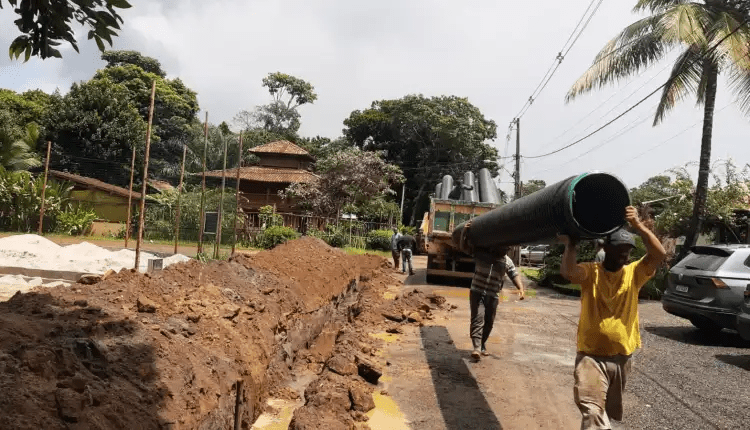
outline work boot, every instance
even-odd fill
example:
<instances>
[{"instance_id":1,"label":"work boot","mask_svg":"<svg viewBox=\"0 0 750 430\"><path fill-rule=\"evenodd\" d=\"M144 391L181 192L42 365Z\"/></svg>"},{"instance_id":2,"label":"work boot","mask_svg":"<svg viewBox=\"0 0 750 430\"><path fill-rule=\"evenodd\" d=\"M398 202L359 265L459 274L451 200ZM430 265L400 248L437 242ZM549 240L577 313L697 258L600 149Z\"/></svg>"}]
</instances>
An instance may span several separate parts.
<instances>
[{"instance_id":1,"label":"work boot","mask_svg":"<svg viewBox=\"0 0 750 430\"><path fill-rule=\"evenodd\" d=\"M487 351L485 346L483 345L481 348L481 355L484 356L489 356L489 353Z\"/></svg>"},{"instance_id":2,"label":"work boot","mask_svg":"<svg viewBox=\"0 0 750 430\"><path fill-rule=\"evenodd\" d=\"M480 352L478 349L474 349L472 353L471 354L472 359L476 360L474 361L479 361L481 358Z\"/></svg>"}]
</instances>

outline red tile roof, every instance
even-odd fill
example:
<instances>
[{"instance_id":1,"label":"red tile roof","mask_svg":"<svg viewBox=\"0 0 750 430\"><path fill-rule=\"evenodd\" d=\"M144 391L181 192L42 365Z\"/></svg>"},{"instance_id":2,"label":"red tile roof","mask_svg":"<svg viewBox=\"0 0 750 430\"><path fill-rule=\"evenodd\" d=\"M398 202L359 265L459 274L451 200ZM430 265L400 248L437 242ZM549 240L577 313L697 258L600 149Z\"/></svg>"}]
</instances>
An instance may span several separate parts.
<instances>
[{"instance_id":1,"label":"red tile roof","mask_svg":"<svg viewBox=\"0 0 750 430\"><path fill-rule=\"evenodd\" d=\"M117 186L92 178L82 176L75 174L53 170L49 171L50 176L64 181L68 181L76 184L95 189L126 198L128 197L128 189ZM131 197L135 200L141 200L141 194L134 191Z\"/></svg>"},{"instance_id":2,"label":"red tile roof","mask_svg":"<svg viewBox=\"0 0 750 430\"><path fill-rule=\"evenodd\" d=\"M311 157L308 151L291 142L284 140L272 142L249 149L249 152L258 154L265 153L281 154L300 155Z\"/></svg>"},{"instance_id":3,"label":"red tile roof","mask_svg":"<svg viewBox=\"0 0 750 430\"><path fill-rule=\"evenodd\" d=\"M245 180L252 181L270 183L307 183L315 180L319 177L308 170L269 167L261 166L247 166L240 169L240 178ZM232 168L226 171L227 180L236 178L237 172L237 168ZM222 170L206 172L206 176L222 178Z\"/></svg>"}]
</instances>

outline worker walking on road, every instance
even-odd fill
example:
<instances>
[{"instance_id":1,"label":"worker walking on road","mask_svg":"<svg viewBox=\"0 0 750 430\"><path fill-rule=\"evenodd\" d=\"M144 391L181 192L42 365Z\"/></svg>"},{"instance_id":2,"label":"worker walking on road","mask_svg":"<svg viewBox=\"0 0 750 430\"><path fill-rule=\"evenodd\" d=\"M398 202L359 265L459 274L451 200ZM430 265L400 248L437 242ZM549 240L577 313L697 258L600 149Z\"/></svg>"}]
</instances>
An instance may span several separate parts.
<instances>
[{"instance_id":1,"label":"worker walking on road","mask_svg":"<svg viewBox=\"0 0 750 430\"><path fill-rule=\"evenodd\" d=\"M400 253L398 249L398 240L403 236L397 231L399 230L395 227L392 228L393 234L391 237L391 246L392 256L394 263L394 268L397 269L399 268Z\"/></svg>"},{"instance_id":2,"label":"worker walking on road","mask_svg":"<svg viewBox=\"0 0 750 430\"><path fill-rule=\"evenodd\" d=\"M626 264L635 245L634 236L623 228L613 233L606 240L604 245L605 257L603 263L576 263L576 241L566 236L559 236L565 246L560 273L573 283L581 284L581 310L578 329L575 371L574 399L582 415L581 429L611 429L610 418L621 422L623 413L622 395L631 366L631 355L641 344L638 313L638 294L640 289L655 273L666 257L666 252L657 238L640 220L635 207L629 206L625 212L625 219L642 238L648 253L636 262Z\"/></svg>"},{"instance_id":3,"label":"worker walking on road","mask_svg":"<svg viewBox=\"0 0 750 430\"><path fill-rule=\"evenodd\" d=\"M509 277L519 291L520 300L524 300L525 296L523 282L512 261L507 255L509 247L498 247L491 249L474 249L466 240L472 221L468 221L463 229L460 247L461 251L474 257L475 268L470 291L470 309L471 315L470 328L473 350L471 355L474 360L479 360L482 355L489 355L486 348L486 343L492 330L499 301L499 294L503 287L505 275Z\"/></svg>"},{"instance_id":4,"label":"worker walking on road","mask_svg":"<svg viewBox=\"0 0 750 430\"><path fill-rule=\"evenodd\" d=\"M397 241L397 250L401 253L402 259L402 273L406 273L407 265L408 263L409 275L414 275L412 263L412 258L413 250L416 249L416 241L413 236L408 235L404 235Z\"/></svg>"}]
</instances>

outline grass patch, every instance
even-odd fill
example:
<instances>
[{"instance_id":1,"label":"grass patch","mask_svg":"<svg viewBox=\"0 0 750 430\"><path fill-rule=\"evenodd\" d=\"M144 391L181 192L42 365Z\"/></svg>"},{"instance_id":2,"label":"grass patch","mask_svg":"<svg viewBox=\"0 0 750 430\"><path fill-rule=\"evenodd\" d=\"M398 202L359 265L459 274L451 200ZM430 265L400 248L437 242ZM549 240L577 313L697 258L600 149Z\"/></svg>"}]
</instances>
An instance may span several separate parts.
<instances>
[{"instance_id":1,"label":"grass patch","mask_svg":"<svg viewBox=\"0 0 750 430\"><path fill-rule=\"evenodd\" d=\"M383 257L390 257L391 255L390 251L385 251L366 249L351 247L342 248L345 252L351 255L363 255L367 254L376 255Z\"/></svg>"},{"instance_id":2,"label":"grass patch","mask_svg":"<svg viewBox=\"0 0 750 430\"><path fill-rule=\"evenodd\" d=\"M520 268L521 273L527 277L529 279L534 281L538 281L539 279L540 269L522 267L524 268Z\"/></svg>"}]
</instances>

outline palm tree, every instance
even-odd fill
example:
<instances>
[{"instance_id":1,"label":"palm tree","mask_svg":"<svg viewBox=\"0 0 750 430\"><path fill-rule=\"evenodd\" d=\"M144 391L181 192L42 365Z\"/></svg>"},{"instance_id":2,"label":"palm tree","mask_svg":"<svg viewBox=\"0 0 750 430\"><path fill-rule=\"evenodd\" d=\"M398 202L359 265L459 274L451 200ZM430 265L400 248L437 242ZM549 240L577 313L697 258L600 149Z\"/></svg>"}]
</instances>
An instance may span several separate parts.
<instances>
[{"instance_id":1,"label":"palm tree","mask_svg":"<svg viewBox=\"0 0 750 430\"><path fill-rule=\"evenodd\" d=\"M628 26L599 52L592 66L576 82L567 94L566 101L571 101L578 95L639 73L661 60L674 48L684 49L678 57L666 82L655 115L654 126L660 123L677 103L691 93L696 95L698 105L703 105L704 111L703 129L698 177L690 226L683 249L685 253L694 244L701 229L709 179L712 131L718 77L721 72L727 74L739 105L745 114L750 115L750 16L746 1L728 0L705 0L701 2L691 2L687 0L638 0L633 12L649 11L651 15Z\"/></svg>"},{"instance_id":2,"label":"palm tree","mask_svg":"<svg viewBox=\"0 0 750 430\"><path fill-rule=\"evenodd\" d=\"M0 166L10 170L27 170L32 168L41 166L41 162L33 150L39 137L39 127L34 123L29 123L26 127L25 132L20 139L14 139L13 135L9 129L5 127L0 127Z\"/></svg>"}]
</instances>

